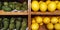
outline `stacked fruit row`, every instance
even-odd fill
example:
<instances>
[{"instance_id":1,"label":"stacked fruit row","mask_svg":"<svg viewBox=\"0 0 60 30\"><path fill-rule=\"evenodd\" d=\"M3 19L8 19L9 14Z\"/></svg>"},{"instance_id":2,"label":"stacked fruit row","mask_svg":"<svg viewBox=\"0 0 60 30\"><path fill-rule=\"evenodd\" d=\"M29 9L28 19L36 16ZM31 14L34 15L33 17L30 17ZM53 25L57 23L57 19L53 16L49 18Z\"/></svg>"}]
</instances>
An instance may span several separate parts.
<instances>
[{"instance_id":1,"label":"stacked fruit row","mask_svg":"<svg viewBox=\"0 0 60 30\"><path fill-rule=\"evenodd\" d=\"M18 11L21 10L27 10L29 8L27 7L28 5L26 1L22 3L18 2L0 2L0 10L8 11L9 13L9 11L18 10Z\"/></svg>"},{"instance_id":2,"label":"stacked fruit row","mask_svg":"<svg viewBox=\"0 0 60 30\"><path fill-rule=\"evenodd\" d=\"M15 30L13 29L20 30L26 30L27 26L27 18L23 18L19 17L17 18L11 17L13 18L0 18L0 30L9 30L7 29L11 30Z\"/></svg>"},{"instance_id":3,"label":"stacked fruit row","mask_svg":"<svg viewBox=\"0 0 60 30\"><path fill-rule=\"evenodd\" d=\"M37 17L32 18L32 22L31 29L34 30L39 30L40 26L45 25L46 26L48 30L54 30L52 29L59 30L60 30L60 17L53 17L55 16L51 17L47 17L49 16L44 17L40 16L35 16Z\"/></svg>"},{"instance_id":4,"label":"stacked fruit row","mask_svg":"<svg viewBox=\"0 0 60 30\"><path fill-rule=\"evenodd\" d=\"M60 10L60 1L51 1L49 0L44 2L44 1L33 0L32 3L32 7L31 7L33 12L34 10L35 12L39 11L44 12L48 11L53 12L57 10Z\"/></svg>"}]
</instances>

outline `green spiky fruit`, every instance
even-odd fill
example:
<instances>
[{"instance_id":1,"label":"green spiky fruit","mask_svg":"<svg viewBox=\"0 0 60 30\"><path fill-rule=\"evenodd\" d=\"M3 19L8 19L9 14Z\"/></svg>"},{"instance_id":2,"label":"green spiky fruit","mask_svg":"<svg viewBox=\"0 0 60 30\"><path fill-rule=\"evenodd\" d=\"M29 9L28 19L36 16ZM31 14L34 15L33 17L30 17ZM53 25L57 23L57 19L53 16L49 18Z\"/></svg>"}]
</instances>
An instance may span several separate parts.
<instances>
[{"instance_id":1,"label":"green spiky fruit","mask_svg":"<svg viewBox=\"0 0 60 30\"><path fill-rule=\"evenodd\" d=\"M8 18L4 18L3 20L3 24L4 24L3 30L7 30L7 29L9 25L9 19Z\"/></svg>"},{"instance_id":2,"label":"green spiky fruit","mask_svg":"<svg viewBox=\"0 0 60 30\"><path fill-rule=\"evenodd\" d=\"M15 23L14 25L15 18L11 18L9 28L9 30L13 30L15 27Z\"/></svg>"},{"instance_id":3,"label":"green spiky fruit","mask_svg":"<svg viewBox=\"0 0 60 30\"><path fill-rule=\"evenodd\" d=\"M9 2L9 7L11 7L14 11L15 7L16 4L15 3L17 2Z\"/></svg>"},{"instance_id":4,"label":"green spiky fruit","mask_svg":"<svg viewBox=\"0 0 60 30\"><path fill-rule=\"evenodd\" d=\"M12 11L10 7L7 6L3 6L2 9L3 10L8 12Z\"/></svg>"},{"instance_id":5,"label":"green spiky fruit","mask_svg":"<svg viewBox=\"0 0 60 30\"><path fill-rule=\"evenodd\" d=\"M27 26L27 19L25 18L23 18L22 26L20 30L26 30Z\"/></svg>"},{"instance_id":6,"label":"green spiky fruit","mask_svg":"<svg viewBox=\"0 0 60 30\"><path fill-rule=\"evenodd\" d=\"M25 9L26 11L28 9L28 5L25 1L23 4L23 6Z\"/></svg>"},{"instance_id":7,"label":"green spiky fruit","mask_svg":"<svg viewBox=\"0 0 60 30\"><path fill-rule=\"evenodd\" d=\"M17 18L16 23L16 30L19 30L21 26L21 22L22 18Z\"/></svg>"},{"instance_id":8,"label":"green spiky fruit","mask_svg":"<svg viewBox=\"0 0 60 30\"><path fill-rule=\"evenodd\" d=\"M0 1L0 11L2 6L1 2Z\"/></svg>"},{"instance_id":9,"label":"green spiky fruit","mask_svg":"<svg viewBox=\"0 0 60 30\"><path fill-rule=\"evenodd\" d=\"M15 8L16 10L20 10L22 5L22 4L17 2Z\"/></svg>"},{"instance_id":10,"label":"green spiky fruit","mask_svg":"<svg viewBox=\"0 0 60 30\"><path fill-rule=\"evenodd\" d=\"M0 18L0 30L2 27L2 18Z\"/></svg>"},{"instance_id":11,"label":"green spiky fruit","mask_svg":"<svg viewBox=\"0 0 60 30\"><path fill-rule=\"evenodd\" d=\"M8 2L4 2L4 6L8 6Z\"/></svg>"},{"instance_id":12,"label":"green spiky fruit","mask_svg":"<svg viewBox=\"0 0 60 30\"><path fill-rule=\"evenodd\" d=\"M16 7L16 10L20 10L20 7Z\"/></svg>"}]
</instances>

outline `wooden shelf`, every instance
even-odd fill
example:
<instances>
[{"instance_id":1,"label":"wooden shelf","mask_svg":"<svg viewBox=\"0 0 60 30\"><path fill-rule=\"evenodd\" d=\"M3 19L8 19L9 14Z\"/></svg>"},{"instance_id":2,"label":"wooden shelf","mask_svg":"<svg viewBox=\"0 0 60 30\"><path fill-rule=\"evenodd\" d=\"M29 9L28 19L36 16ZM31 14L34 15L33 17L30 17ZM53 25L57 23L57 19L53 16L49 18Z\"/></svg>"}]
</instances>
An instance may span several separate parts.
<instances>
[{"instance_id":1,"label":"wooden shelf","mask_svg":"<svg viewBox=\"0 0 60 30\"><path fill-rule=\"evenodd\" d=\"M8 12L0 11L0 15L28 15L28 12Z\"/></svg>"},{"instance_id":2,"label":"wooden shelf","mask_svg":"<svg viewBox=\"0 0 60 30\"><path fill-rule=\"evenodd\" d=\"M55 11L53 12L31 12L32 15L60 15L60 11Z\"/></svg>"}]
</instances>

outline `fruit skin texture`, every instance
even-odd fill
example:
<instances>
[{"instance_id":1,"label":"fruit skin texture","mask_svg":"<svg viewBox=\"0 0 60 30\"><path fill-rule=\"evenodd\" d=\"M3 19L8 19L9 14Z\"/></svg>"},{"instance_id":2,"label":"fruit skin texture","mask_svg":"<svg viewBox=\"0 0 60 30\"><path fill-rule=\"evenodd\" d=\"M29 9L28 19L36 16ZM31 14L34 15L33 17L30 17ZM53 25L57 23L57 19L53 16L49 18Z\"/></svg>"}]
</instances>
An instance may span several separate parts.
<instances>
[{"instance_id":1,"label":"fruit skin texture","mask_svg":"<svg viewBox=\"0 0 60 30\"><path fill-rule=\"evenodd\" d=\"M60 17L58 21L59 21L60 24Z\"/></svg>"},{"instance_id":2,"label":"fruit skin texture","mask_svg":"<svg viewBox=\"0 0 60 30\"><path fill-rule=\"evenodd\" d=\"M36 29L31 29L34 30L38 30Z\"/></svg>"},{"instance_id":3,"label":"fruit skin texture","mask_svg":"<svg viewBox=\"0 0 60 30\"><path fill-rule=\"evenodd\" d=\"M48 11L52 12L56 10L56 3L52 1L52 3L51 1L48 5Z\"/></svg>"},{"instance_id":4,"label":"fruit skin texture","mask_svg":"<svg viewBox=\"0 0 60 30\"><path fill-rule=\"evenodd\" d=\"M2 4L0 1L0 9L1 11Z\"/></svg>"},{"instance_id":5,"label":"fruit skin texture","mask_svg":"<svg viewBox=\"0 0 60 30\"><path fill-rule=\"evenodd\" d=\"M2 27L2 18L0 18L0 30Z\"/></svg>"},{"instance_id":6,"label":"fruit skin texture","mask_svg":"<svg viewBox=\"0 0 60 30\"><path fill-rule=\"evenodd\" d=\"M32 19L32 23L36 23L36 21L33 17Z\"/></svg>"},{"instance_id":7,"label":"fruit skin texture","mask_svg":"<svg viewBox=\"0 0 60 30\"><path fill-rule=\"evenodd\" d=\"M56 0L55 3L58 4L58 2L60 1Z\"/></svg>"},{"instance_id":8,"label":"fruit skin texture","mask_svg":"<svg viewBox=\"0 0 60 30\"><path fill-rule=\"evenodd\" d=\"M12 17L10 21L9 30L13 30L15 27L15 23L14 25L15 18Z\"/></svg>"},{"instance_id":9,"label":"fruit skin texture","mask_svg":"<svg viewBox=\"0 0 60 30\"><path fill-rule=\"evenodd\" d=\"M22 18L20 17L16 19L16 30L19 30L21 26L21 22Z\"/></svg>"},{"instance_id":10,"label":"fruit skin texture","mask_svg":"<svg viewBox=\"0 0 60 30\"><path fill-rule=\"evenodd\" d=\"M39 5L38 1L32 1L32 10L36 12L37 11L39 10Z\"/></svg>"},{"instance_id":11,"label":"fruit skin texture","mask_svg":"<svg viewBox=\"0 0 60 30\"><path fill-rule=\"evenodd\" d=\"M13 9L11 10L14 10L16 5L16 2L9 2L9 7Z\"/></svg>"},{"instance_id":12,"label":"fruit skin texture","mask_svg":"<svg viewBox=\"0 0 60 30\"><path fill-rule=\"evenodd\" d=\"M27 26L27 18L23 18L22 26L21 26L20 30L26 30ZM24 25L23 26L23 24L24 24Z\"/></svg>"},{"instance_id":13,"label":"fruit skin texture","mask_svg":"<svg viewBox=\"0 0 60 30\"><path fill-rule=\"evenodd\" d=\"M51 1L47 0L49 1L46 1L47 6Z\"/></svg>"},{"instance_id":14,"label":"fruit skin texture","mask_svg":"<svg viewBox=\"0 0 60 30\"><path fill-rule=\"evenodd\" d=\"M34 29L38 30L39 26L38 23L35 23L31 25L31 28Z\"/></svg>"},{"instance_id":15,"label":"fruit skin texture","mask_svg":"<svg viewBox=\"0 0 60 30\"><path fill-rule=\"evenodd\" d=\"M54 28L52 23L48 23L50 24L47 24L47 28L51 30Z\"/></svg>"},{"instance_id":16,"label":"fruit skin texture","mask_svg":"<svg viewBox=\"0 0 60 30\"><path fill-rule=\"evenodd\" d=\"M57 28L56 30L58 30Z\"/></svg>"},{"instance_id":17,"label":"fruit skin texture","mask_svg":"<svg viewBox=\"0 0 60 30\"><path fill-rule=\"evenodd\" d=\"M60 10L60 1L57 5L57 9Z\"/></svg>"},{"instance_id":18,"label":"fruit skin texture","mask_svg":"<svg viewBox=\"0 0 60 30\"><path fill-rule=\"evenodd\" d=\"M3 24L4 24L3 30L7 30L7 29L9 26L9 19L8 18L4 18L3 20Z\"/></svg>"},{"instance_id":19,"label":"fruit skin texture","mask_svg":"<svg viewBox=\"0 0 60 30\"><path fill-rule=\"evenodd\" d=\"M38 23L42 23L42 17L38 16L36 18L35 16L36 19L37 24Z\"/></svg>"},{"instance_id":20,"label":"fruit skin texture","mask_svg":"<svg viewBox=\"0 0 60 30\"><path fill-rule=\"evenodd\" d=\"M45 12L47 9L47 4L44 2L42 2L38 5L40 5L39 8L40 6L40 11Z\"/></svg>"},{"instance_id":21,"label":"fruit skin texture","mask_svg":"<svg viewBox=\"0 0 60 30\"><path fill-rule=\"evenodd\" d=\"M43 2L44 1L39 1L39 4Z\"/></svg>"},{"instance_id":22,"label":"fruit skin texture","mask_svg":"<svg viewBox=\"0 0 60 30\"><path fill-rule=\"evenodd\" d=\"M8 6L8 2L4 2L4 4L3 2L4 6Z\"/></svg>"},{"instance_id":23,"label":"fruit skin texture","mask_svg":"<svg viewBox=\"0 0 60 30\"><path fill-rule=\"evenodd\" d=\"M55 29L60 30L60 24L58 23L54 25L55 27Z\"/></svg>"},{"instance_id":24,"label":"fruit skin texture","mask_svg":"<svg viewBox=\"0 0 60 30\"><path fill-rule=\"evenodd\" d=\"M51 23L56 24L54 23L58 23L58 18L56 17L52 17L51 19Z\"/></svg>"},{"instance_id":25,"label":"fruit skin texture","mask_svg":"<svg viewBox=\"0 0 60 30\"><path fill-rule=\"evenodd\" d=\"M48 17L44 17L43 23L44 22L46 24L50 23L50 18Z\"/></svg>"},{"instance_id":26,"label":"fruit skin texture","mask_svg":"<svg viewBox=\"0 0 60 30\"><path fill-rule=\"evenodd\" d=\"M44 23L40 23L40 26L44 25L42 24Z\"/></svg>"},{"instance_id":27,"label":"fruit skin texture","mask_svg":"<svg viewBox=\"0 0 60 30\"><path fill-rule=\"evenodd\" d=\"M3 10L7 12L8 12L12 11L10 7L6 6L2 6L2 10Z\"/></svg>"}]
</instances>

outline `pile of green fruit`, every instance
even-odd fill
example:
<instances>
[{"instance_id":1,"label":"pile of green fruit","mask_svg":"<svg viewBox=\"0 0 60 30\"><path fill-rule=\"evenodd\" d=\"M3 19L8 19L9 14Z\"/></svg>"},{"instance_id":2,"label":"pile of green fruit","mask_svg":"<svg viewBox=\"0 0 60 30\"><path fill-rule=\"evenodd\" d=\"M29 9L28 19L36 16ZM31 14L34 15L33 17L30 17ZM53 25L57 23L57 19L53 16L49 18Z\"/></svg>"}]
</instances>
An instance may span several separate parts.
<instances>
[{"instance_id":1,"label":"pile of green fruit","mask_svg":"<svg viewBox=\"0 0 60 30\"><path fill-rule=\"evenodd\" d=\"M0 10L3 10L9 12L15 10L15 9L19 11L20 10L27 10L28 9L28 5L26 1L22 3L18 2L0 2Z\"/></svg>"},{"instance_id":2,"label":"pile of green fruit","mask_svg":"<svg viewBox=\"0 0 60 30\"><path fill-rule=\"evenodd\" d=\"M0 18L0 30L2 29L3 30L9 30L7 29L11 30L15 30L13 29L20 30L26 30L27 26L27 18L22 18L20 17L16 18L12 17L10 18Z\"/></svg>"}]
</instances>

